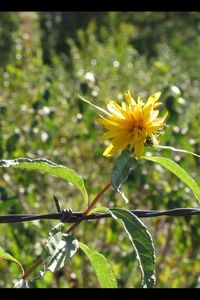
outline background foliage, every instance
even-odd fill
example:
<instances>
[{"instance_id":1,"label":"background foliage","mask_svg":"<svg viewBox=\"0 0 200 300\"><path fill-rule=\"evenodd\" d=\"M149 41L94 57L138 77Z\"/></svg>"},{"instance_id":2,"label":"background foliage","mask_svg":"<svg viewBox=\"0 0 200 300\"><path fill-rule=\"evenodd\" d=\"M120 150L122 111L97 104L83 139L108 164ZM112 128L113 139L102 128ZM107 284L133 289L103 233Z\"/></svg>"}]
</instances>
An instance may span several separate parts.
<instances>
[{"instance_id":1,"label":"background foliage","mask_svg":"<svg viewBox=\"0 0 200 300\"><path fill-rule=\"evenodd\" d=\"M165 133L160 136L161 144L168 145L200 153L199 103L200 35L200 16L198 12L73 12L12 13L1 12L0 20L0 159L11 159L22 157L36 158L43 157L72 168L85 179L90 199L110 180L111 171L115 158L108 159L101 156L106 145L99 142L98 138L102 130L95 120L97 113L78 99L77 94L81 94L103 108L109 99L121 101L125 92L130 89L133 94L145 97L158 91L162 92L162 112L169 111ZM190 217L166 217L144 220L152 235L157 255L157 287L199 287L200 273L200 220L198 216ZM0 214L25 213L42 213L54 211L53 195L57 196L62 207L81 211L84 205L80 193L72 186L59 179L32 171L4 170L0 171ZM140 161L137 170L133 170L124 191L130 200L127 205L113 190L102 199L102 205L109 207L117 206L129 209L167 209L179 207L197 207L193 194L178 179L159 166L147 161ZM76 231L76 237L82 242L90 245L105 255L111 264L118 281L119 287L132 287L140 284L135 256L127 238L119 225L111 220L84 222ZM21 262L26 270L42 253L44 241L55 221L36 221L28 223L8 225L0 224L0 245ZM55 273L47 272L43 279L34 282L34 287L98 287L97 280L86 259L80 251L62 270ZM200 161L196 158L163 150L163 155L173 159L190 173L198 182L200 178L199 171ZM16 264L0 260L0 287L12 287L15 279L19 276L19 270Z\"/></svg>"}]
</instances>

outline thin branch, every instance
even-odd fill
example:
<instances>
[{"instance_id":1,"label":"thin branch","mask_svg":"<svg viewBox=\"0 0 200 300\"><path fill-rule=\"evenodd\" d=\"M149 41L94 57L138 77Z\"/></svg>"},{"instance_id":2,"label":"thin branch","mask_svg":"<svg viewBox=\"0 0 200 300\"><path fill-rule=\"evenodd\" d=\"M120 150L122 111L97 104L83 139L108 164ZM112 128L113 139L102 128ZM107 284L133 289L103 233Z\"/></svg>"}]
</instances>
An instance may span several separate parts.
<instances>
[{"instance_id":1,"label":"thin branch","mask_svg":"<svg viewBox=\"0 0 200 300\"><path fill-rule=\"evenodd\" d=\"M22 277L23 280L24 278L24 280L38 267L43 261L43 259L41 258L37 260L31 267Z\"/></svg>"},{"instance_id":2,"label":"thin branch","mask_svg":"<svg viewBox=\"0 0 200 300\"><path fill-rule=\"evenodd\" d=\"M61 222L66 223L70 221L74 222L73 223L66 231L66 233L70 233L71 232L82 222L83 218L87 216L92 209L103 194L111 187L112 183L110 181L96 196L91 203L85 210L81 215L77 221L77 218L75 223L72 219L73 215L73 214L71 209L63 210L61 212L60 208L59 203L56 197L54 195L54 199L57 210L57 214L53 214L53 219L57 219L57 215L59 214L59 218ZM34 263L28 271L24 274L22 278L25 279L41 264L42 264L43 260L44 259L40 258ZM42 215L43 220L44 219L47 218L49 219L49 214L45 214L47 215ZM37 217L33 215L32 214L31 218L35 220L38 219L38 215ZM23 214L22 218L28 217L24 215ZM51 216L52 218L52 214L50 214Z\"/></svg>"},{"instance_id":3,"label":"thin branch","mask_svg":"<svg viewBox=\"0 0 200 300\"><path fill-rule=\"evenodd\" d=\"M84 220L85 220L86 216L88 216L90 212L96 204L101 197L112 185L112 184L110 181L96 196L90 204L85 210L83 213L81 218L76 222L74 222L74 224L67 229L66 233L70 233L71 232Z\"/></svg>"}]
</instances>

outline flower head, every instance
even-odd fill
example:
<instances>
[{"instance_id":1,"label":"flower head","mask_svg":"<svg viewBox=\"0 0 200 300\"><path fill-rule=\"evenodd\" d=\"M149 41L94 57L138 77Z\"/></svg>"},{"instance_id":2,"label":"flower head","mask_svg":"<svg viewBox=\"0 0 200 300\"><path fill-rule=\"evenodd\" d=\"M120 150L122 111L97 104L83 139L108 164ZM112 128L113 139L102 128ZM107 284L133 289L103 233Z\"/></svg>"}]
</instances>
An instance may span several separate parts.
<instances>
[{"instance_id":1,"label":"flower head","mask_svg":"<svg viewBox=\"0 0 200 300\"><path fill-rule=\"evenodd\" d=\"M112 156L117 152L125 149L129 146L134 150L134 154L137 159L141 159L142 155L144 151L144 145L147 139L151 139L154 145L158 143L155 135L154 134L165 126L164 121L167 116L167 112L163 117L157 118L160 110L153 110L162 103L158 102L157 101L162 93L159 92L149 97L145 104L139 96L136 103L132 96L129 90L125 95L127 103L123 102L122 101L121 106L114 101L110 101L107 106L108 112L106 117L99 116L98 121L108 130L99 138L103 141L108 140L112 140L104 152L103 155L108 157Z\"/></svg>"}]
</instances>

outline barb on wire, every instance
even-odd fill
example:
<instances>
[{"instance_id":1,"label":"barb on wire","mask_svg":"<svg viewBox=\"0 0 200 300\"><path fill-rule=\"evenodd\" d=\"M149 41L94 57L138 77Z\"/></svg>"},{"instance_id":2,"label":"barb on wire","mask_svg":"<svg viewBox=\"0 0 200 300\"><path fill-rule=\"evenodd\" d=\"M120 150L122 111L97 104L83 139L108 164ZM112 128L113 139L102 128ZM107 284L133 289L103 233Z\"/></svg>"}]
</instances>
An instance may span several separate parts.
<instances>
[{"instance_id":1,"label":"barb on wire","mask_svg":"<svg viewBox=\"0 0 200 300\"><path fill-rule=\"evenodd\" d=\"M59 220L64 223L76 223L82 221L99 219L106 218L111 218L113 217L109 214L105 213L94 213L86 216L81 212L72 212L72 209L69 209L65 210L59 211L55 213L43 214L24 214L6 215L0 216L0 223L12 223L28 221L46 219ZM154 210L130 210L131 212L140 218L144 218L164 216L183 216L200 215L200 209L194 208L175 208L177 209L166 210L162 210L158 211Z\"/></svg>"}]
</instances>

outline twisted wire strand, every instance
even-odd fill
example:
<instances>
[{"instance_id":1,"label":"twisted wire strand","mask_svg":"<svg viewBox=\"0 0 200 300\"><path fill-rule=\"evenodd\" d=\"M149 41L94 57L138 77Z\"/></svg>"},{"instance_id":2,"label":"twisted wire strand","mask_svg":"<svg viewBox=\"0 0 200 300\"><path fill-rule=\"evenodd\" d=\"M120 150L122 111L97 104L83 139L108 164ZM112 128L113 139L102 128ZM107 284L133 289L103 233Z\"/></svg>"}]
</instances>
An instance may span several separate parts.
<instances>
[{"instance_id":1,"label":"twisted wire strand","mask_svg":"<svg viewBox=\"0 0 200 300\"><path fill-rule=\"evenodd\" d=\"M111 214L103 213L94 213L87 216L84 216L82 212L74 212L70 209L66 209L68 210L63 210L55 213L41 214L22 214L8 215L4 215L0 216L0 223L13 223L29 221L38 220L48 219L55 220L59 220L64 223L74 223L82 221L99 219L106 218L112 218ZM189 216L196 215L200 214L200 209L194 208L174 208L176 209L164 210L129 210L139 218L145 218L165 216L177 217L178 216Z\"/></svg>"}]
</instances>

